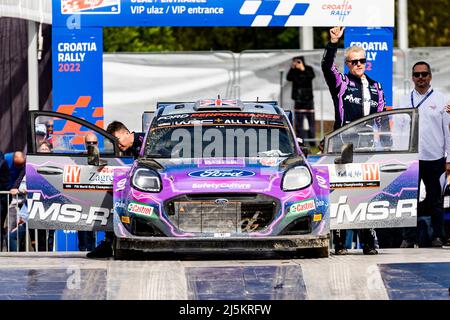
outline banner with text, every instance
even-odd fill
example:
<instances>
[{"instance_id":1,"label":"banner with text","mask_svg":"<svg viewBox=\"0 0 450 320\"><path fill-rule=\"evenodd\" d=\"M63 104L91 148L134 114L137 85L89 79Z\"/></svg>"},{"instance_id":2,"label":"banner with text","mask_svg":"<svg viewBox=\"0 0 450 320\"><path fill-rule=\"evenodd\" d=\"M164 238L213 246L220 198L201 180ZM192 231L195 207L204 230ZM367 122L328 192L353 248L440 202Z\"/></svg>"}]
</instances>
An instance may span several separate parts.
<instances>
[{"instance_id":1,"label":"banner with text","mask_svg":"<svg viewBox=\"0 0 450 320\"><path fill-rule=\"evenodd\" d=\"M393 80L393 48L394 44L393 35L393 28L360 28L353 27L345 29L344 38L344 44L346 48L352 46L361 46L366 52L366 73L374 80L381 83L383 90L385 94L386 106L392 107L393 103L392 94ZM348 72L348 68L345 65L345 72Z\"/></svg>"},{"instance_id":2,"label":"banner with text","mask_svg":"<svg viewBox=\"0 0 450 320\"><path fill-rule=\"evenodd\" d=\"M269 26L332 26L336 25L355 26L375 26L379 27L394 26L394 0L53 0L53 26L64 26L76 23L82 27L127 26Z\"/></svg>"},{"instance_id":3,"label":"banner with text","mask_svg":"<svg viewBox=\"0 0 450 320\"><path fill-rule=\"evenodd\" d=\"M78 30L68 30L65 28L53 28L52 36L53 76L53 110L59 112L79 117L97 125L103 128L103 37L102 28L85 28Z\"/></svg>"}]
</instances>

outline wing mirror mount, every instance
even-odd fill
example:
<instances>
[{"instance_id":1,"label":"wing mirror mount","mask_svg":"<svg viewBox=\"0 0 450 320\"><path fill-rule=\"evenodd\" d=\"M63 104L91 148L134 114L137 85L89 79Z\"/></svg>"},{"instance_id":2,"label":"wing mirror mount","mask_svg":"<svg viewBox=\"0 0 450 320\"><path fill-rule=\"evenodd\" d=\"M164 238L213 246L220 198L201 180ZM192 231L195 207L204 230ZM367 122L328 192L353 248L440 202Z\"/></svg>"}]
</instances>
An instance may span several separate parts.
<instances>
[{"instance_id":1,"label":"wing mirror mount","mask_svg":"<svg viewBox=\"0 0 450 320\"><path fill-rule=\"evenodd\" d=\"M341 156L336 158L335 159L334 163L337 164L342 164L353 163L353 144L351 143L346 143L348 144L344 144L341 149Z\"/></svg>"},{"instance_id":2,"label":"wing mirror mount","mask_svg":"<svg viewBox=\"0 0 450 320\"><path fill-rule=\"evenodd\" d=\"M100 153L98 147L95 145L88 145L87 148L87 161L89 165L98 166L103 166L107 164L107 161L102 159L100 159Z\"/></svg>"}]
</instances>

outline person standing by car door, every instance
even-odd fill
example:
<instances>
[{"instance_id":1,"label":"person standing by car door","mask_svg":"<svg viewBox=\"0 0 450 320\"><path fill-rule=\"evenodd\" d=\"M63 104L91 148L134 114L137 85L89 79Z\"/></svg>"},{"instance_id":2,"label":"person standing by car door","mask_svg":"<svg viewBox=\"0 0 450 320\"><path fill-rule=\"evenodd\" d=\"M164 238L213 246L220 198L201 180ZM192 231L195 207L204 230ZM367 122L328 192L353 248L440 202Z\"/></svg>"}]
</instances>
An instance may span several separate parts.
<instances>
[{"instance_id":1,"label":"person standing by car door","mask_svg":"<svg viewBox=\"0 0 450 320\"><path fill-rule=\"evenodd\" d=\"M315 146L315 112L314 107L313 86L312 84L315 74L312 67L305 64L303 56L297 56L292 59L291 67L287 75L287 80L292 82L292 90L291 97L294 101L295 105L294 106L295 110L294 125L296 136L308 141L310 146ZM308 122L308 130L303 129L303 124L305 120Z\"/></svg>"},{"instance_id":2,"label":"person standing by car door","mask_svg":"<svg viewBox=\"0 0 450 320\"><path fill-rule=\"evenodd\" d=\"M335 27L330 29L330 41L326 46L321 65L324 76L333 100L335 115L334 130L370 114L383 111L385 107L384 93L380 83L372 79L365 74L366 64L365 50L357 46L353 46L346 49L345 54L345 63L349 70L347 74L340 73L334 63L337 51L339 39L343 36L344 27ZM364 243L363 254L377 254L375 247L374 235L375 233L373 229L362 229L360 233L362 242ZM344 246L346 235L346 230L334 230L333 235L336 255L345 255L347 251Z\"/></svg>"},{"instance_id":3,"label":"person standing by car door","mask_svg":"<svg viewBox=\"0 0 450 320\"><path fill-rule=\"evenodd\" d=\"M426 191L426 196L424 202L424 211L431 215L431 223L433 231L431 245L434 247L442 247L444 240L444 216L442 192L439 179L444 172L450 173L450 115L447 113L449 104L449 99L444 95L431 87L432 75L430 65L426 62L420 61L415 63L412 69L412 80L415 87L410 93L402 97L397 108L417 108L419 112L419 181L422 180ZM416 228L405 228L403 232L403 241L401 245L402 248L414 247L416 240ZM418 212L418 215L424 213Z\"/></svg>"},{"instance_id":4,"label":"person standing by car door","mask_svg":"<svg viewBox=\"0 0 450 320\"><path fill-rule=\"evenodd\" d=\"M139 156L140 152L144 139L144 134L140 133L130 132L128 128L122 123L118 121L114 121L109 124L107 128L107 132L111 134L117 138L117 142L120 150L124 153L125 156L133 156L136 160ZM105 258L113 256L113 250L114 232L105 232L105 239L93 250L87 254L87 258Z\"/></svg>"}]
</instances>

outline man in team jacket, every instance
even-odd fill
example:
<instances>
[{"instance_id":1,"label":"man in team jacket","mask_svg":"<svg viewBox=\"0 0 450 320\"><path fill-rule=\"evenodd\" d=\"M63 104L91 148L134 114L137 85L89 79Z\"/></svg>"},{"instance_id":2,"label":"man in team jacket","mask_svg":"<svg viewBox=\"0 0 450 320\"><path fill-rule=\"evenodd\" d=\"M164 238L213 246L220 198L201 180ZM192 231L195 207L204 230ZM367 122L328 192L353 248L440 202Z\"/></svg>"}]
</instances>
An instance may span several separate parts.
<instances>
[{"instance_id":1,"label":"man in team jacket","mask_svg":"<svg viewBox=\"0 0 450 320\"><path fill-rule=\"evenodd\" d=\"M349 70L347 74L339 72L334 62L337 53L338 43L344 32L344 28L340 27L335 27L330 30L330 41L326 46L321 65L323 73L333 100L335 112L335 117L334 128L335 130L351 122L370 114L383 111L385 107L384 93L380 83L375 81L365 74L366 68L366 60L364 48L353 46L346 49L345 54L345 63ZM364 244L363 250L364 254L377 254L374 242L374 230L370 229L361 229L361 240ZM339 255L347 254L347 252L344 246L346 235L345 230L335 230L333 236L335 247L335 253Z\"/></svg>"}]
</instances>

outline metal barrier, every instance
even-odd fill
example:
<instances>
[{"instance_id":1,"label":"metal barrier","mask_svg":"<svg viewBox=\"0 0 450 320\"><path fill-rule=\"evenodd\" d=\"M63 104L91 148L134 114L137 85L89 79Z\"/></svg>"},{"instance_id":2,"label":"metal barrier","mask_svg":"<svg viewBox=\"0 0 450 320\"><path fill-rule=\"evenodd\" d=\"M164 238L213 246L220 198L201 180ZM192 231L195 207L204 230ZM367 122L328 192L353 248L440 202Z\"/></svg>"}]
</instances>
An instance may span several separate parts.
<instances>
[{"instance_id":1,"label":"metal barrier","mask_svg":"<svg viewBox=\"0 0 450 320\"><path fill-rule=\"evenodd\" d=\"M74 243L69 243L68 233L70 236L70 231L62 230L52 230L30 229L28 225L28 212L25 214L23 210L28 209L26 205L27 200L25 192L20 192L14 195L8 191L0 191L0 211L2 215L6 213L6 217L2 217L1 233L0 248L0 252L37 252L60 251L75 251L79 250L69 250L71 244L73 248ZM96 231L94 234L94 244L96 244L101 240ZM65 241L58 242L58 235L66 237ZM6 209L1 206L6 204ZM45 241L45 245L42 245L42 241Z\"/></svg>"}]
</instances>

